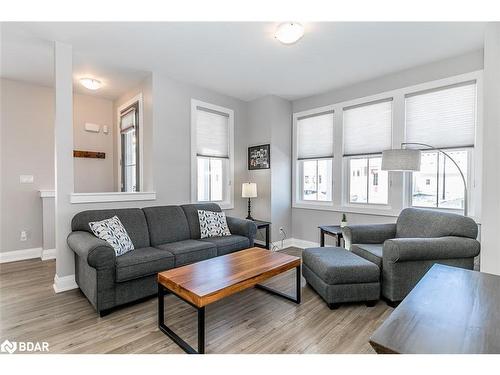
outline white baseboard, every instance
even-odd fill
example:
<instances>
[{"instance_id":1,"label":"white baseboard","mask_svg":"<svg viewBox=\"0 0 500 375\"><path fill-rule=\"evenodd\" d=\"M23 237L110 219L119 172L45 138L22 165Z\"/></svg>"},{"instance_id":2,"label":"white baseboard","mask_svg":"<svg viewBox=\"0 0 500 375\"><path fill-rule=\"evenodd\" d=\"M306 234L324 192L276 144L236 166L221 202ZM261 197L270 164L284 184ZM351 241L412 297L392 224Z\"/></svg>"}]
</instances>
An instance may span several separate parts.
<instances>
[{"instance_id":1,"label":"white baseboard","mask_svg":"<svg viewBox=\"0 0 500 375\"><path fill-rule=\"evenodd\" d=\"M40 258L43 261L56 258L56 249L47 249L43 250L40 246L39 248L35 248L3 252L0 253L0 263L6 263L19 261L24 260Z\"/></svg>"},{"instance_id":2,"label":"white baseboard","mask_svg":"<svg viewBox=\"0 0 500 375\"><path fill-rule=\"evenodd\" d=\"M42 252L41 257L42 261L53 259L56 259L56 249L54 248L52 249L46 249L42 250Z\"/></svg>"},{"instance_id":3,"label":"white baseboard","mask_svg":"<svg viewBox=\"0 0 500 375\"><path fill-rule=\"evenodd\" d=\"M0 263L5 263L18 261L37 258L41 258L42 253L42 249L40 246L39 248L35 248L3 252L0 253Z\"/></svg>"},{"instance_id":4,"label":"white baseboard","mask_svg":"<svg viewBox=\"0 0 500 375\"><path fill-rule=\"evenodd\" d=\"M56 274L54 278L54 281L53 288L56 293L59 293L78 288L78 286L75 280L75 274L71 275L60 277Z\"/></svg>"},{"instance_id":5,"label":"white baseboard","mask_svg":"<svg viewBox=\"0 0 500 375\"><path fill-rule=\"evenodd\" d=\"M288 238L283 241L283 246L281 246L281 241L277 241L272 244L276 245L279 249L283 249L289 247L295 247L303 249L313 247L319 247L319 243L304 240L293 238Z\"/></svg>"}]
</instances>

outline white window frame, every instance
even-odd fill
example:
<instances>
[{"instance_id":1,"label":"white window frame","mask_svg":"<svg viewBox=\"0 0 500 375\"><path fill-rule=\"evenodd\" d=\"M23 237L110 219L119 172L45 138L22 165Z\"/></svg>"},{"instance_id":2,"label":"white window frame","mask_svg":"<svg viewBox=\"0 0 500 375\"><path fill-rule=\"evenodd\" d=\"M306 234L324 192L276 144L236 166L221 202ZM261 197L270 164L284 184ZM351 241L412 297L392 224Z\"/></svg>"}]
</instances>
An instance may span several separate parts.
<instances>
[{"instance_id":1,"label":"white window frame","mask_svg":"<svg viewBox=\"0 0 500 375\"><path fill-rule=\"evenodd\" d=\"M144 157L144 146L143 111L144 105L142 92L141 92L123 104L118 108L116 113L117 119L117 123L115 131L117 136L115 138L117 154L116 153L118 159L116 164L117 182L117 190L121 193L122 175L121 144L121 112L135 103L138 102L139 112L139 161L139 176L140 180L137 187L137 192L141 192L143 190L144 182L144 167L143 163Z\"/></svg>"},{"instance_id":2,"label":"white window frame","mask_svg":"<svg viewBox=\"0 0 500 375\"><path fill-rule=\"evenodd\" d=\"M319 114L325 112L334 111L333 106L324 106L305 111L299 112L293 114L293 145L292 150L293 154L292 156L293 160L292 177L292 191L293 207L308 207L312 208L325 207L332 207L333 205L335 190L335 178L334 171L335 157L332 158L332 200L330 201L305 200L302 198L303 172L301 167L302 161L298 159L298 138L297 133L298 119L301 117ZM335 130L336 129L335 122L335 114L334 112L333 134L334 133L333 140L334 144L333 146L335 155L335 137L336 139ZM324 160L328 158L322 158L314 159L314 157L311 161L323 159Z\"/></svg>"},{"instance_id":3,"label":"white window frame","mask_svg":"<svg viewBox=\"0 0 500 375\"><path fill-rule=\"evenodd\" d=\"M388 205L363 204L359 203L349 204L348 157L343 157L343 108L393 97L392 116L392 148L398 148L405 140L405 95L420 91L438 88L468 81L475 80L477 87L476 125L475 132L475 144L472 152L473 158L470 169L468 188L469 202L469 215L479 222L481 214L482 149L483 119L483 71L479 70L442 79L427 82L420 84L383 92L373 95L354 99L314 109L297 112L293 114L292 203L293 208L324 210L339 212L354 213L396 217L403 208L411 207L411 196L412 176L411 172L389 172L389 190ZM334 110L334 145L333 172L333 201L326 204L299 200L298 190L299 188L298 173L296 126L297 118L305 115L317 113L326 110ZM447 212L454 211L461 213L461 210L445 209ZM440 208L429 208L436 210L443 210Z\"/></svg>"},{"instance_id":4,"label":"white window frame","mask_svg":"<svg viewBox=\"0 0 500 375\"><path fill-rule=\"evenodd\" d=\"M231 109L205 102L195 99L191 99L191 203L209 203L209 201L198 201L198 193L197 189L198 183L198 175L197 171L198 167L197 158L197 140L196 133L197 111L197 107L201 107L226 114L228 115L228 121L229 151L228 170L225 177L226 181L225 188L223 187L223 201L213 201L216 203L223 209L234 209L234 123L234 111Z\"/></svg>"}]
</instances>

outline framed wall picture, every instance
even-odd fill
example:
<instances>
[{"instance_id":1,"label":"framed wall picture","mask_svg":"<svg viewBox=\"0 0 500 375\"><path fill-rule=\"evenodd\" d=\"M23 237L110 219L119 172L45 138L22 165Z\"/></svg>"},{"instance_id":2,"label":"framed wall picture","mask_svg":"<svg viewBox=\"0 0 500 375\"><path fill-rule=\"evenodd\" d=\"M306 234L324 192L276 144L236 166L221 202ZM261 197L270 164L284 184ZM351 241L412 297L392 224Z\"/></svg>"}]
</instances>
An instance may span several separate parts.
<instances>
[{"instance_id":1,"label":"framed wall picture","mask_svg":"<svg viewBox=\"0 0 500 375\"><path fill-rule=\"evenodd\" d=\"M270 167L270 144L263 144L265 145L252 146L248 148L248 170L269 169Z\"/></svg>"}]
</instances>

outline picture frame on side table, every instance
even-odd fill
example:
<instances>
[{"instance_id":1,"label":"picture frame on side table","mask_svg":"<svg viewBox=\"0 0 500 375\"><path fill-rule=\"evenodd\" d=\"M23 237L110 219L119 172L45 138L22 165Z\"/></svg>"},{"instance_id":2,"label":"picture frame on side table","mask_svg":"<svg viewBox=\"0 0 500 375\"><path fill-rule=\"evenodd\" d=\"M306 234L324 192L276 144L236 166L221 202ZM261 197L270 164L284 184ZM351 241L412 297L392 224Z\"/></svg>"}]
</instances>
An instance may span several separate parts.
<instances>
[{"instance_id":1,"label":"picture frame on side table","mask_svg":"<svg viewBox=\"0 0 500 375\"><path fill-rule=\"evenodd\" d=\"M252 146L248 147L248 170L270 169L270 144L263 144L265 145Z\"/></svg>"}]
</instances>

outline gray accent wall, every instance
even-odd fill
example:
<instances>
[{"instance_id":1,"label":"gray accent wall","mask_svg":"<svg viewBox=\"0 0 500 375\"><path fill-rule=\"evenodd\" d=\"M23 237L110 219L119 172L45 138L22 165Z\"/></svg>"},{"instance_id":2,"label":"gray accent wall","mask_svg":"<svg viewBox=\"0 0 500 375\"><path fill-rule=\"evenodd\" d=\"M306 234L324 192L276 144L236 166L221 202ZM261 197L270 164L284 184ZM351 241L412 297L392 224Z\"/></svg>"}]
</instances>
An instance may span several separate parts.
<instances>
[{"instance_id":1,"label":"gray accent wall","mask_svg":"<svg viewBox=\"0 0 500 375\"><path fill-rule=\"evenodd\" d=\"M256 219L271 221L271 241L276 242L282 238L279 228L283 228L288 239L292 235L291 218L291 102L276 96L266 96L248 103L248 124L246 136L247 147L264 144L270 144L271 156L271 168L260 170L248 170L248 181L257 183L258 197L252 200L252 216ZM263 240L265 235L259 232L256 239Z\"/></svg>"},{"instance_id":2,"label":"gray accent wall","mask_svg":"<svg viewBox=\"0 0 500 375\"><path fill-rule=\"evenodd\" d=\"M418 84L479 70L483 69L483 49L459 56L416 67L378 78L320 94L293 101L292 104L294 113L341 102ZM319 234L318 225L332 225L339 224L341 219L341 212L292 208L292 237L303 240L319 242ZM396 217L362 214L347 213L348 222L352 224L370 224L395 222Z\"/></svg>"}]
</instances>

